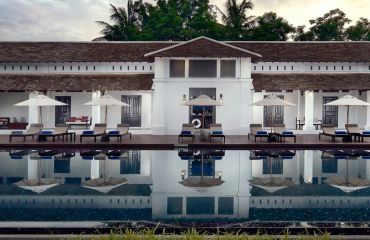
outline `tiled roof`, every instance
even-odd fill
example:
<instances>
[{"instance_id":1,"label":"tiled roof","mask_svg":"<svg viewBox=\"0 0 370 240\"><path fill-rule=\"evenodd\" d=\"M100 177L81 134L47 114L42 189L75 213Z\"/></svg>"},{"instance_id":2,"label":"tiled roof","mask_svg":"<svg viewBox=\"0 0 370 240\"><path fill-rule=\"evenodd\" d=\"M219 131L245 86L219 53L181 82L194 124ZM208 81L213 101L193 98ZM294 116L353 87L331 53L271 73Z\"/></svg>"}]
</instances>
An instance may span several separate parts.
<instances>
[{"instance_id":1,"label":"tiled roof","mask_svg":"<svg viewBox=\"0 0 370 240\"><path fill-rule=\"evenodd\" d=\"M94 90L151 90L154 75L150 74L0 74L0 91L42 91L53 90L76 91L87 90L85 91Z\"/></svg>"},{"instance_id":2,"label":"tiled roof","mask_svg":"<svg viewBox=\"0 0 370 240\"><path fill-rule=\"evenodd\" d=\"M253 83L254 89L258 91L265 90L269 91L278 90L309 90L370 90L370 74L362 73L347 73L327 74L323 73L311 74L298 74L290 73L288 74L252 74Z\"/></svg>"},{"instance_id":3,"label":"tiled roof","mask_svg":"<svg viewBox=\"0 0 370 240\"><path fill-rule=\"evenodd\" d=\"M0 62L145 62L154 60L143 55L150 53L179 44L180 42L0 42ZM257 61L270 62L370 62L370 42L223 42L228 44L263 56ZM226 56L233 57L241 54L240 50L233 48L227 47L223 44L212 41L205 42L205 38L201 38L207 45L200 44L195 41L191 44L183 44L182 47L172 48L168 51L162 51L161 54L169 54L179 56L195 56L222 57Z\"/></svg>"},{"instance_id":4,"label":"tiled roof","mask_svg":"<svg viewBox=\"0 0 370 240\"><path fill-rule=\"evenodd\" d=\"M370 42L230 42L229 44L256 52L262 55L261 61L266 62L370 62Z\"/></svg>"},{"instance_id":5,"label":"tiled roof","mask_svg":"<svg viewBox=\"0 0 370 240\"><path fill-rule=\"evenodd\" d=\"M180 43L146 54L145 56L152 57L201 57L205 58L209 57L211 58L234 57L243 57L252 58L252 60L257 60L262 56L257 53L222 42L211 39L205 37L201 37L189 41Z\"/></svg>"}]
</instances>

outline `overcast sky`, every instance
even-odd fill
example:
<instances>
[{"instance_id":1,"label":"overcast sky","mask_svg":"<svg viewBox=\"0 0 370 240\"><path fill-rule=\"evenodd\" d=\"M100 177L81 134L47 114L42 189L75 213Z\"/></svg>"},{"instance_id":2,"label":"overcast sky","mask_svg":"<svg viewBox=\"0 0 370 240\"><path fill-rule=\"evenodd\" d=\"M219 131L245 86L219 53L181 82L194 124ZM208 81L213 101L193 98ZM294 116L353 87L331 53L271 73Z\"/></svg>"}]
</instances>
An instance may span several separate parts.
<instances>
[{"instance_id":1,"label":"overcast sky","mask_svg":"<svg viewBox=\"0 0 370 240\"><path fill-rule=\"evenodd\" d=\"M14 41L82 41L89 41L96 37L100 36L98 27L95 22L97 20L109 21L109 3L119 6L125 6L127 0L0 0L0 40L5 41L9 40ZM268 11L274 11L288 20L293 26L304 25L309 25L308 21L322 15L332 9L339 8L344 11L351 20L356 21L361 17L370 18L370 0L254 0L255 8L248 14L256 16L260 15ZM222 8L225 0L210 0L211 3L217 5ZM152 2L155 0L148 0Z\"/></svg>"}]
</instances>

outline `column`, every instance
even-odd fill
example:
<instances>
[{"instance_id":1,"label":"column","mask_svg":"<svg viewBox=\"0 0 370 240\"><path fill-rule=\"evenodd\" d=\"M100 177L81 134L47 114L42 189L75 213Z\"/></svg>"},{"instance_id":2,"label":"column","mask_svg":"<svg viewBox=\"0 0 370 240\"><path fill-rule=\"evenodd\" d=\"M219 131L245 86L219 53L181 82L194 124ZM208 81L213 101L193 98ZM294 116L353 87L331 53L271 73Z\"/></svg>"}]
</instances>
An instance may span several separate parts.
<instances>
[{"instance_id":1,"label":"column","mask_svg":"<svg viewBox=\"0 0 370 240\"><path fill-rule=\"evenodd\" d=\"M100 160L91 160L91 172L90 176L92 180L93 179L100 178L100 170L99 172L100 168ZM108 160L103 160L106 161Z\"/></svg>"},{"instance_id":2,"label":"column","mask_svg":"<svg viewBox=\"0 0 370 240\"><path fill-rule=\"evenodd\" d=\"M312 183L313 173L313 150L304 150L304 182L307 183Z\"/></svg>"},{"instance_id":3,"label":"column","mask_svg":"<svg viewBox=\"0 0 370 240\"><path fill-rule=\"evenodd\" d=\"M305 91L304 95L305 99L305 124L303 128L305 130L313 130L315 129L313 125L314 119L314 93L311 91Z\"/></svg>"},{"instance_id":4,"label":"column","mask_svg":"<svg viewBox=\"0 0 370 240\"><path fill-rule=\"evenodd\" d=\"M40 123L40 114L39 107L35 106L29 106L28 122L29 124L36 123ZM29 97L30 99L38 95L39 93L38 91L34 91L29 93Z\"/></svg>"},{"instance_id":5,"label":"column","mask_svg":"<svg viewBox=\"0 0 370 240\"><path fill-rule=\"evenodd\" d=\"M253 105L252 107L253 101L252 94L253 94L252 90L253 88L251 76L251 58L242 58L240 61L240 122L238 134L240 135L244 135L248 134L250 130L249 127L252 122L253 116ZM227 99L224 100L227 101Z\"/></svg>"},{"instance_id":6,"label":"column","mask_svg":"<svg viewBox=\"0 0 370 240\"><path fill-rule=\"evenodd\" d=\"M250 187L248 180L252 179L251 160L249 159L250 151L239 151L239 165L238 169L239 169L238 189L238 193L234 202L234 214L239 218L248 218L249 216L249 203L251 195L250 193L251 185Z\"/></svg>"},{"instance_id":7,"label":"column","mask_svg":"<svg viewBox=\"0 0 370 240\"><path fill-rule=\"evenodd\" d=\"M297 98L297 118L302 120L304 119L301 119L301 92L300 90L296 90Z\"/></svg>"},{"instance_id":8,"label":"column","mask_svg":"<svg viewBox=\"0 0 370 240\"><path fill-rule=\"evenodd\" d=\"M368 106L366 110L366 124L365 128L368 129L370 129L370 106ZM367 97L366 101L369 102L370 102L370 90L368 90L367 92L366 90Z\"/></svg>"},{"instance_id":9,"label":"column","mask_svg":"<svg viewBox=\"0 0 370 240\"><path fill-rule=\"evenodd\" d=\"M39 164L41 164L41 161L37 160L31 160L29 156L27 162L27 176L28 180L37 179L38 179L38 174Z\"/></svg>"},{"instance_id":10,"label":"column","mask_svg":"<svg viewBox=\"0 0 370 240\"><path fill-rule=\"evenodd\" d=\"M165 103L166 103L165 99L166 93L166 83L165 79L167 74L166 73L166 60L159 58L155 58L155 77L153 81L153 90L154 88L152 107L152 135L165 135L166 133L165 115L166 109ZM180 98L183 96L179 96L179 100Z\"/></svg>"},{"instance_id":11,"label":"column","mask_svg":"<svg viewBox=\"0 0 370 240\"><path fill-rule=\"evenodd\" d=\"M99 106L92 106L92 126L97 123L101 123L101 107ZM93 91L92 94L92 100L99 98L100 98L101 94L101 92L99 91Z\"/></svg>"}]
</instances>

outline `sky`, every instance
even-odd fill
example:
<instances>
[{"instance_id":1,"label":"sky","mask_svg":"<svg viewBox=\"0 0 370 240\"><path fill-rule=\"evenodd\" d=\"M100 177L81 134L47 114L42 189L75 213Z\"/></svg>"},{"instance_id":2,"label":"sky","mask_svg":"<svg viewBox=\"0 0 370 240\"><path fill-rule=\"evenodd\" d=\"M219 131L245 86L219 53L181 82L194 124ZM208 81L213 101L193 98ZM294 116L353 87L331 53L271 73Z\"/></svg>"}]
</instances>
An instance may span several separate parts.
<instances>
[{"instance_id":1,"label":"sky","mask_svg":"<svg viewBox=\"0 0 370 240\"><path fill-rule=\"evenodd\" d=\"M117 6L125 6L127 0L0 0L0 41L89 41L99 36L100 27L94 22L100 20L109 22L109 4L111 3ZM332 9L339 8L346 13L349 18L355 22L361 17L370 18L370 0L254 0L254 8L248 12L249 15L258 16L263 14L264 12L273 11L282 16L295 26L302 25L309 25L309 20L317 18ZM225 0L210 0L211 4L215 4L222 9L224 4ZM154 0L148 0L148 2L154 2Z\"/></svg>"}]
</instances>

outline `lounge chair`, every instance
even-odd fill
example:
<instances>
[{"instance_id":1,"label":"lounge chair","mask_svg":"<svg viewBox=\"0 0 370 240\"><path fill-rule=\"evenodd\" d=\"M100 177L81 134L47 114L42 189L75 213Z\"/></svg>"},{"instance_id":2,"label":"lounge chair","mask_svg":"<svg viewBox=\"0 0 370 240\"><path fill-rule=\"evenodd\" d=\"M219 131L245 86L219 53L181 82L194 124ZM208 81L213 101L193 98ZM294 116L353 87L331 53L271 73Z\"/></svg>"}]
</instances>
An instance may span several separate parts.
<instances>
[{"instance_id":1,"label":"lounge chair","mask_svg":"<svg viewBox=\"0 0 370 240\"><path fill-rule=\"evenodd\" d=\"M195 136L193 132L194 128L195 127L191 124L183 124L182 126L182 130L180 134L178 136L178 140L180 143L180 139L182 141L184 137L187 138L192 138L193 143L195 139Z\"/></svg>"},{"instance_id":2,"label":"lounge chair","mask_svg":"<svg viewBox=\"0 0 370 240\"><path fill-rule=\"evenodd\" d=\"M93 130L89 130L83 131L81 135L80 136L80 141L81 143L83 138L88 138L92 137L94 138L94 142L96 142L97 137L102 136L104 133L105 135L106 128L106 124L95 124Z\"/></svg>"},{"instance_id":3,"label":"lounge chair","mask_svg":"<svg viewBox=\"0 0 370 240\"><path fill-rule=\"evenodd\" d=\"M294 138L294 144L296 141L296 135L292 132L294 131L288 131L285 126L285 124L276 124L274 127L274 132L280 142L285 141L285 138Z\"/></svg>"},{"instance_id":4,"label":"lounge chair","mask_svg":"<svg viewBox=\"0 0 370 240\"><path fill-rule=\"evenodd\" d=\"M212 138L220 138L225 144L225 135L223 133L222 128L222 124L210 124L210 130L209 137L209 141L212 141Z\"/></svg>"},{"instance_id":5,"label":"lounge chair","mask_svg":"<svg viewBox=\"0 0 370 240\"><path fill-rule=\"evenodd\" d=\"M56 124L55 129L52 131L44 131L44 130L40 132L39 137L39 143L43 138L47 139L48 137L52 138L53 142L55 142L55 138L56 138L60 139L58 138L62 137L64 142L64 138L67 134L69 127L69 125L67 124Z\"/></svg>"},{"instance_id":6,"label":"lounge chair","mask_svg":"<svg viewBox=\"0 0 370 240\"><path fill-rule=\"evenodd\" d=\"M334 143L336 138L341 138L349 136L347 132L348 131L342 130L337 130L331 125L327 125L323 124L322 127L323 132L321 133L319 133L319 140L321 139L321 135L327 136L332 138L332 140Z\"/></svg>"},{"instance_id":7,"label":"lounge chair","mask_svg":"<svg viewBox=\"0 0 370 240\"><path fill-rule=\"evenodd\" d=\"M129 131L129 125L127 124L117 124L117 126L116 130L112 130L107 132L107 136L111 137L115 137L118 139L116 140L122 142L122 137L124 137L126 135L130 137L130 141L132 138L132 136L130 132Z\"/></svg>"},{"instance_id":8,"label":"lounge chair","mask_svg":"<svg viewBox=\"0 0 370 240\"><path fill-rule=\"evenodd\" d=\"M257 138L261 138L259 139L262 140L262 138L267 138L269 137L269 133L262 128L262 124L250 124L250 133L248 135L248 139L250 139L250 135L253 135L255 139L255 143Z\"/></svg>"},{"instance_id":9,"label":"lounge chair","mask_svg":"<svg viewBox=\"0 0 370 240\"><path fill-rule=\"evenodd\" d=\"M354 137L354 141L359 141L363 142L365 137L370 137L370 131L362 130L358 127L358 124L347 124L345 125L348 134Z\"/></svg>"},{"instance_id":10,"label":"lounge chair","mask_svg":"<svg viewBox=\"0 0 370 240\"><path fill-rule=\"evenodd\" d=\"M32 137L33 141L35 136L38 136L41 131L43 127L43 124L30 124L30 126L25 132L19 131L13 131L9 136L9 140L11 143L13 138L17 138L22 137L24 142L26 141L26 137Z\"/></svg>"}]
</instances>

